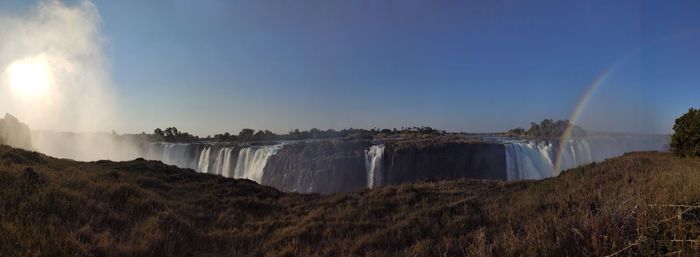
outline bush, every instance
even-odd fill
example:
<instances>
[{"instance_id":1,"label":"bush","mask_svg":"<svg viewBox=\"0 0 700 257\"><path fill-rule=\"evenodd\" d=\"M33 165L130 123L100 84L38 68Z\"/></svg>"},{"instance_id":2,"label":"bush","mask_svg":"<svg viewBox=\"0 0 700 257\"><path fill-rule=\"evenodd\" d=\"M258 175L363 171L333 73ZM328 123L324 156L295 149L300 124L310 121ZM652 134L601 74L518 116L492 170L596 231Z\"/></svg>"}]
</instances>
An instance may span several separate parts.
<instances>
[{"instance_id":1,"label":"bush","mask_svg":"<svg viewBox=\"0 0 700 257\"><path fill-rule=\"evenodd\" d=\"M513 136L523 136L537 138L556 138L561 137L569 128L572 137L581 137L586 136L586 131L577 125L572 124L567 120L559 120L555 121L551 119L545 119L539 124L531 121L530 128L526 130L522 128L517 128L509 130L506 134Z\"/></svg>"},{"instance_id":2,"label":"bush","mask_svg":"<svg viewBox=\"0 0 700 257\"><path fill-rule=\"evenodd\" d=\"M677 119L673 128L674 132L672 136L671 147L673 152L678 155L683 157L700 156L700 109L696 109L690 108L688 112Z\"/></svg>"}]
</instances>

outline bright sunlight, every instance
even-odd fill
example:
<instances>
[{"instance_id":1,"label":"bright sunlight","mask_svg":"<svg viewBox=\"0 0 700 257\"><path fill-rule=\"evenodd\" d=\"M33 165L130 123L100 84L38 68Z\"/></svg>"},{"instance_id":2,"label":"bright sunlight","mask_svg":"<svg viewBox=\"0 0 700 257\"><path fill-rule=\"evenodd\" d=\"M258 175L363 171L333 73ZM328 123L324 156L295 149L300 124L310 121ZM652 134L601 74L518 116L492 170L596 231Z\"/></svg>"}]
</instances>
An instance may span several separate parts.
<instances>
[{"instance_id":1,"label":"bright sunlight","mask_svg":"<svg viewBox=\"0 0 700 257\"><path fill-rule=\"evenodd\" d=\"M9 75L10 85L13 92L27 100L30 100L42 97L47 91L51 78L50 66L45 57L41 56L29 57L13 61L7 68L5 72Z\"/></svg>"}]
</instances>

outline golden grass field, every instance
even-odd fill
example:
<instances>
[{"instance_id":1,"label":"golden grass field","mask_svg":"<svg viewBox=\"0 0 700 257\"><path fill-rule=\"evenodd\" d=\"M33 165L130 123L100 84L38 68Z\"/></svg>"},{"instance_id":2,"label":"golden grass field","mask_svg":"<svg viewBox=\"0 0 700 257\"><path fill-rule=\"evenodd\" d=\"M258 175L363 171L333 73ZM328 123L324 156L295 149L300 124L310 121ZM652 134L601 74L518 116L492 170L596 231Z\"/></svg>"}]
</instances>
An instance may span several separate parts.
<instances>
[{"instance_id":1,"label":"golden grass field","mask_svg":"<svg viewBox=\"0 0 700 257\"><path fill-rule=\"evenodd\" d=\"M0 256L607 256L696 256L700 254L700 159L680 159L670 154L652 152L636 153L567 171L557 177L540 181L509 182L472 180L430 181L326 196L285 193L245 180L238 180L198 173L153 161L137 160L126 162L80 162L57 159L0 145Z\"/></svg>"}]
</instances>

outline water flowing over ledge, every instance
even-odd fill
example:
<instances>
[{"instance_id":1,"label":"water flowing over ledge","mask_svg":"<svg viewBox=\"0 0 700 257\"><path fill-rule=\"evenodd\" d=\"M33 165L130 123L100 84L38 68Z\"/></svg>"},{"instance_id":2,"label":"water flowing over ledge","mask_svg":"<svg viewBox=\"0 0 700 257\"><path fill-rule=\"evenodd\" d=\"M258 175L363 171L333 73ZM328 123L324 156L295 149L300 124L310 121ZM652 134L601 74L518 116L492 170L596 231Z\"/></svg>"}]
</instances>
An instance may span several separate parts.
<instances>
[{"instance_id":1,"label":"water flowing over ledge","mask_svg":"<svg viewBox=\"0 0 700 257\"><path fill-rule=\"evenodd\" d=\"M520 140L504 141L506 153L507 180L542 179L558 175L561 171L619 156L631 151L668 151L668 140L662 137L592 137L585 138L570 139L562 145L557 141L540 141ZM558 154L560 155L558 169L555 168Z\"/></svg>"},{"instance_id":2,"label":"water flowing over ledge","mask_svg":"<svg viewBox=\"0 0 700 257\"><path fill-rule=\"evenodd\" d=\"M465 178L510 180L541 179L557 176L561 171L618 156L630 151L668 151L668 138L660 136L649 137L621 136L617 137L594 137L570 139L562 145L558 140L528 140L500 139L490 142L457 141L375 140L324 140L288 142L263 145L212 143L151 143L148 147L146 158L185 168L191 168L198 172L218 175L226 177L248 179L286 191L305 193L327 193L353 191L381 186L415 182L420 180Z\"/></svg>"},{"instance_id":3,"label":"water flowing over ledge","mask_svg":"<svg viewBox=\"0 0 700 257\"><path fill-rule=\"evenodd\" d=\"M219 175L227 177L249 179L257 182L262 183L263 172L268 159L282 148L283 144L255 146L239 146L235 145L231 146L203 143L159 143L150 143L147 155L148 159L160 160L167 164L175 165L180 167L193 169L198 172Z\"/></svg>"},{"instance_id":4,"label":"water flowing over ledge","mask_svg":"<svg viewBox=\"0 0 700 257\"><path fill-rule=\"evenodd\" d=\"M381 182L382 173L383 157L385 146L383 145L373 145L369 149L365 151L365 162L367 173L367 187L371 188L382 185Z\"/></svg>"},{"instance_id":5,"label":"water flowing over ledge","mask_svg":"<svg viewBox=\"0 0 700 257\"><path fill-rule=\"evenodd\" d=\"M257 182L262 183L264 169L269 158L281 149L282 145L274 145L270 146L261 146L244 148L240 151L236 165L234 178L243 178L252 180Z\"/></svg>"}]
</instances>

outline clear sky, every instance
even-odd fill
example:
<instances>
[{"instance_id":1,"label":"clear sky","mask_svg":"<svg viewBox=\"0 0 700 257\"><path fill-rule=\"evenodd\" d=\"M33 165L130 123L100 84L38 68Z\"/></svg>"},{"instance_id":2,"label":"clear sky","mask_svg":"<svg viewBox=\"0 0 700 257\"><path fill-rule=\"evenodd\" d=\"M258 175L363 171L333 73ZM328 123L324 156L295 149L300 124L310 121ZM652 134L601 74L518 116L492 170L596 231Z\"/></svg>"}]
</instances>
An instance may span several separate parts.
<instances>
[{"instance_id":1,"label":"clear sky","mask_svg":"<svg viewBox=\"0 0 700 257\"><path fill-rule=\"evenodd\" d=\"M452 131L484 132L505 130L545 118L568 119L578 101L598 75L617 63L617 68L594 94L578 122L587 128L622 131L669 133L675 118L691 107L700 107L700 1L376 1L286 1L174 0L170 1L94 0L102 20L101 28L115 89L117 110L126 118L120 132L150 132L153 128L171 126L200 135L229 131L236 132L245 127L285 132L295 128L401 127L426 125ZM12 0L0 2L0 9L19 12L31 5Z\"/></svg>"}]
</instances>

